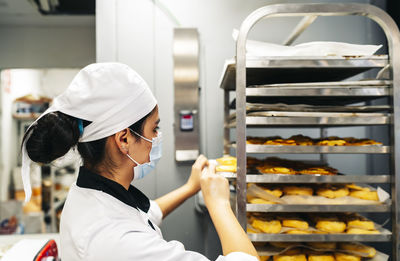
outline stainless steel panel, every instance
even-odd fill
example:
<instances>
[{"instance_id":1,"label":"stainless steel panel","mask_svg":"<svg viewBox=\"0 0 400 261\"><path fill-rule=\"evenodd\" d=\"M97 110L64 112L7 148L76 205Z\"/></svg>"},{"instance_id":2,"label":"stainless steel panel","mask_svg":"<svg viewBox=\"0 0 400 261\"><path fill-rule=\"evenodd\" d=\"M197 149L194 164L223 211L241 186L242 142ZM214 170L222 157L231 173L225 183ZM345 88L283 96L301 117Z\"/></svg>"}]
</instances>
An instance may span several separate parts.
<instances>
[{"instance_id":1,"label":"stainless steel panel","mask_svg":"<svg viewBox=\"0 0 400 261\"><path fill-rule=\"evenodd\" d=\"M198 114L199 94L199 38L197 29L193 28L174 28L174 35L173 51L174 59L174 81L175 91L174 112L175 154L175 158L177 162L186 161L192 161L196 159L199 154L199 118ZM184 131L180 129L181 114L182 110L192 114L193 118L193 131Z\"/></svg>"},{"instance_id":2,"label":"stainless steel panel","mask_svg":"<svg viewBox=\"0 0 400 261\"><path fill-rule=\"evenodd\" d=\"M385 229L380 229L381 234L373 235L364 235L360 234L356 235L346 234L298 234L300 235L292 234L256 234L248 233L249 239L253 242L354 242L358 241L363 242L387 242L391 241L392 237L392 233Z\"/></svg>"},{"instance_id":3,"label":"stainless steel panel","mask_svg":"<svg viewBox=\"0 0 400 261\"><path fill-rule=\"evenodd\" d=\"M303 213L312 212L361 212L367 213L380 212L391 212L391 204L367 205L313 205L309 204L305 205L295 205L273 204L247 204L247 212L299 212Z\"/></svg>"},{"instance_id":4,"label":"stainless steel panel","mask_svg":"<svg viewBox=\"0 0 400 261\"><path fill-rule=\"evenodd\" d=\"M299 154L303 154L305 153L314 154L324 153L329 154L385 154L390 153L390 146L369 145L365 146L291 146L269 145L260 145L246 144L246 153L276 153Z\"/></svg>"}]
</instances>

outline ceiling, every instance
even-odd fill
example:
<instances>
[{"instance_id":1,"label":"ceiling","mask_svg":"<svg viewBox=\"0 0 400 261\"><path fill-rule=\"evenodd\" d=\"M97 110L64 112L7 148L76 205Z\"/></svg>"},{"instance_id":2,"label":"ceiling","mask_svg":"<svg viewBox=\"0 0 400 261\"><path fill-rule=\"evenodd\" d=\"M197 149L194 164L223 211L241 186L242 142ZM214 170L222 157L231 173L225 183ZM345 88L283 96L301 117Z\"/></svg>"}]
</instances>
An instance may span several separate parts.
<instances>
[{"instance_id":1,"label":"ceiling","mask_svg":"<svg viewBox=\"0 0 400 261\"><path fill-rule=\"evenodd\" d=\"M0 26L14 25L19 26L95 26L95 15L41 15L36 6L35 6L28 0L0 0Z\"/></svg>"}]
</instances>

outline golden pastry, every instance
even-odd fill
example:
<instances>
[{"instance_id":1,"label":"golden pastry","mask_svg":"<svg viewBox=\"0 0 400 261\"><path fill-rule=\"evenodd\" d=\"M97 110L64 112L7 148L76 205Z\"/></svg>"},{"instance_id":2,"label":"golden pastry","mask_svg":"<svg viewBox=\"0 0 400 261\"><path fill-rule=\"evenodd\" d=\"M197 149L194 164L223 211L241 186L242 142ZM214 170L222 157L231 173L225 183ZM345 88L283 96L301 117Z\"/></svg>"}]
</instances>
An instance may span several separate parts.
<instances>
[{"instance_id":1,"label":"golden pastry","mask_svg":"<svg viewBox=\"0 0 400 261\"><path fill-rule=\"evenodd\" d=\"M323 231L331 233L341 233L345 231L346 229L346 224L343 222L336 220L318 220L315 227L320 230Z\"/></svg>"},{"instance_id":2,"label":"golden pastry","mask_svg":"<svg viewBox=\"0 0 400 261\"><path fill-rule=\"evenodd\" d=\"M263 191L273 196L278 197L278 198L282 196L283 193L281 189L276 188L274 189L269 189L264 187L260 187L264 190Z\"/></svg>"},{"instance_id":3,"label":"golden pastry","mask_svg":"<svg viewBox=\"0 0 400 261\"><path fill-rule=\"evenodd\" d=\"M237 165L237 161L236 157L228 156L230 155L226 155L222 157L215 160L221 165L228 165L235 166Z\"/></svg>"},{"instance_id":4,"label":"golden pastry","mask_svg":"<svg viewBox=\"0 0 400 261\"><path fill-rule=\"evenodd\" d=\"M372 191L364 189L365 190L359 190L351 191L349 195L349 196L366 200L379 201L379 197L378 196L377 191Z\"/></svg>"},{"instance_id":5,"label":"golden pastry","mask_svg":"<svg viewBox=\"0 0 400 261\"><path fill-rule=\"evenodd\" d=\"M342 146L346 145L346 141L344 140L338 139L340 140L324 140L317 142L316 146Z\"/></svg>"},{"instance_id":6,"label":"golden pastry","mask_svg":"<svg viewBox=\"0 0 400 261\"><path fill-rule=\"evenodd\" d=\"M336 261L361 261L361 257L349 254L341 253L334 253Z\"/></svg>"},{"instance_id":7,"label":"golden pastry","mask_svg":"<svg viewBox=\"0 0 400 261\"><path fill-rule=\"evenodd\" d=\"M335 261L335 259L333 255L334 254L329 254L323 253L319 254L317 253L315 254L309 254L308 257L308 261Z\"/></svg>"},{"instance_id":8,"label":"golden pastry","mask_svg":"<svg viewBox=\"0 0 400 261\"><path fill-rule=\"evenodd\" d=\"M246 229L247 233L259 233L261 232L249 226L248 225Z\"/></svg>"},{"instance_id":9,"label":"golden pastry","mask_svg":"<svg viewBox=\"0 0 400 261\"><path fill-rule=\"evenodd\" d=\"M315 249L332 250L333 250L337 248L337 244L334 242L309 242L306 244Z\"/></svg>"},{"instance_id":10,"label":"golden pastry","mask_svg":"<svg viewBox=\"0 0 400 261\"><path fill-rule=\"evenodd\" d=\"M291 137L288 139L295 140L296 144L300 146L309 146L313 145L313 142L311 138L306 136L300 135L295 135Z\"/></svg>"},{"instance_id":11,"label":"golden pastry","mask_svg":"<svg viewBox=\"0 0 400 261\"><path fill-rule=\"evenodd\" d=\"M259 198L251 198L247 201L251 204L277 204L274 202L263 199Z\"/></svg>"},{"instance_id":12,"label":"golden pastry","mask_svg":"<svg viewBox=\"0 0 400 261\"><path fill-rule=\"evenodd\" d=\"M273 261L307 261L305 254L290 255L280 254L273 257Z\"/></svg>"},{"instance_id":13,"label":"golden pastry","mask_svg":"<svg viewBox=\"0 0 400 261\"><path fill-rule=\"evenodd\" d=\"M296 173L296 171L290 168L282 167L272 167L266 166L268 167L259 166L258 169L261 173L266 174L284 174L295 175Z\"/></svg>"},{"instance_id":14,"label":"golden pastry","mask_svg":"<svg viewBox=\"0 0 400 261\"><path fill-rule=\"evenodd\" d=\"M362 187L355 184L346 184L346 187L352 190L368 190L369 192L369 188Z\"/></svg>"},{"instance_id":15,"label":"golden pastry","mask_svg":"<svg viewBox=\"0 0 400 261\"><path fill-rule=\"evenodd\" d=\"M295 146L297 145L295 141L294 140L286 139L275 139L273 140L268 140L264 142L264 145L280 145L291 146Z\"/></svg>"},{"instance_id":16,"label":"golden pastry","mask_svg":"<svg viewBox=\"0 0 400 261\"><path fill-rule=\"evenodd\" d=\"M284 233L288 234L312 234L312 231L303 230L293 229L294 230L289 230Z\"/></svg>"},{"instance_id":17,"label":"golden pastry","mask_svg":"<svg viewBox=\"0 0 400 261\"><path fill-rule=\"evenodd\" d=\"M303 230L307 230L309 228L309 224L305 221L304 220L296 219L295 218L291 219L290 218L288 219L283 219L282 222L282 226L285 227L289 227L298 229Z\"/></svg>"},{"instance_id":18,"label":"golden pastry","mask_svg":"<svg viewBox=\"0 0 400 261\"><path fill-rule=\"evenodd\" d=\"M270 256L260 256L260 261L265 261L269 260Z\"/></svg>"},{"instance_id":19,"label":"golden pastry","mask_svg":"<svg viewBox=\"0 0 400 261\"><path fill-rule=\"evenodd\" d=\"M317 167L313 167L309 168L298 171L298 174L313 175L317 174L322 175L335 175L337 172L336 173L327 168Z\"/></svg>"},{"instance_id":20,"label":"golden pastry","mask_svg":"<svg viewBox=\"0 0 400 261\"><path fill-rule=\"evenodd\" d=\"M251 226L265 233L269 233L273 234L280 233L282 226L281 227L281 222L277 220L272 220L270 221L266 220L254 219L251 224Z\"/></svg>"},{"instance_id":21,"label":"golden pastry","mask_svg":"<svg viewBox=\"0 0 400 261\"><path fill-rule=\"evenodd\" d=\"M379 231L374 229L375 230L368 230L357 228L350 228L348 229L347 229L346 233L349 234L380 234L380 232Z\"/></svg>"},{"instance_id":22,"label":"golden pastry","mask_svg":"<svg viewBox=\"0 0 400 261\"><path fill-rule=\"evenodd\" d=\"M333 199L336 198L347 196L349 195L349 189L346 187L342 187L328 186L330 187L325 187L317 189L316 193L318 196L322 196L324 197Z\"/></svg>"},{"instance_id":23,"label":"golden pastry","mask_svg":"<svg viewBox=\"0 0 400 261\"><path fill-rule=\"evenodd\" d=\"M287 186L283 188L283 190L285 195L301 195L312 196L313 194L313 189L309 187L290 186Z\"/></svg>"},{"instance_id":24,"label":"golden pastry","mask_svg":"<svg viewBox=\"0 0 400 261\"><path fill-rule=\"evenodd\" d=\"M236 172L237 170L236 164L235 166L231 165L218 165L215 170L217 171L215 172Z\"/></svg>"},{"instance_id":25,"label":"golden pastry","mask_svg":"<svg viewBox=\"0 0 400 261\"><path fill-rule=\"evenodd\" d=\"M354 219L356 220L351 220L347 222L347 227L350 228L359 228L367 230L374 230L375 228L374 222L368 220L364 220Z\"/></svg>"},{"instance_id":26,"label":"golden pastry","mask_svg":"<svg viewBox=\"0 0 400 261\"><path fill-rule=\"evenodd\" d=\"M360 244L352 243L340 243L339 246L340 249L350 251L359 252L369 255L366 257L370 258L373 258L376 254L376 249L372 247Z\"/></svg>"}]
</instances>

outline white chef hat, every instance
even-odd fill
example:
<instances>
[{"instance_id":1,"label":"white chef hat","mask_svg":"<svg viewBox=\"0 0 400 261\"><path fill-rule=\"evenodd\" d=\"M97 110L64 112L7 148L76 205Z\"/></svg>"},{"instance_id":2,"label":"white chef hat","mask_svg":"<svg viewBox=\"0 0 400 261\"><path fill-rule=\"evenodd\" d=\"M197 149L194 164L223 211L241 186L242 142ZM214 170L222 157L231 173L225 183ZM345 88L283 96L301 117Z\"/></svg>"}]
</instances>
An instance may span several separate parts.
<instances>
[{"instance_id":1,"label":"white chef hat","mask_svg":"<svg viewBox=\"0 0 400 261\"><path fill-rule=\"evenodd\" d=\"M112 135L130 126L145 116L153 110L157 102L144 79L136 72L127 65L119 63L97 63L86 66L78 73L65 91L54 99L52 104L39 118L39 119L48 113L59 111L74 117L91 122L88 126L85 127L81 136L78 142L88 142L104 138ZM30 167L31 161L26 150L26 141L29 137L28 135L22 147L22 176L25 194L25 202L29 201L31 196L30 171ZM37 119L31 126L36 123Z\"/></svg>"}]
</instances>

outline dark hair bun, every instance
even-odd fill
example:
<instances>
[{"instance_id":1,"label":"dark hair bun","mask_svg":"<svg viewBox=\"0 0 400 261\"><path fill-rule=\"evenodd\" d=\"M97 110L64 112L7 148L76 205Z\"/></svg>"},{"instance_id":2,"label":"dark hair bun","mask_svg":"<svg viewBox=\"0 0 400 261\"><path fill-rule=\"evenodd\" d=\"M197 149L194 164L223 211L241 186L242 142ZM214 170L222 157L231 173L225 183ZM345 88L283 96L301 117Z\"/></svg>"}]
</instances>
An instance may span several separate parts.
<instances>
[{"instance_id":1,"label":"dark hair bun","mask_svg":"<svg viewBox=\"0 0 400 261\"><path fill-rule=\"evenodd\" d=\"M60 112L53 112L45 115L36 122L28 131L24 136L24 140L26 139L29 133L32 133L26 143L26 147L28 155L32 161L47 164L64 155L74 146L78 143L79 137L79 131L77 119L73 117Z\"/></svg>"}]
</instances>

